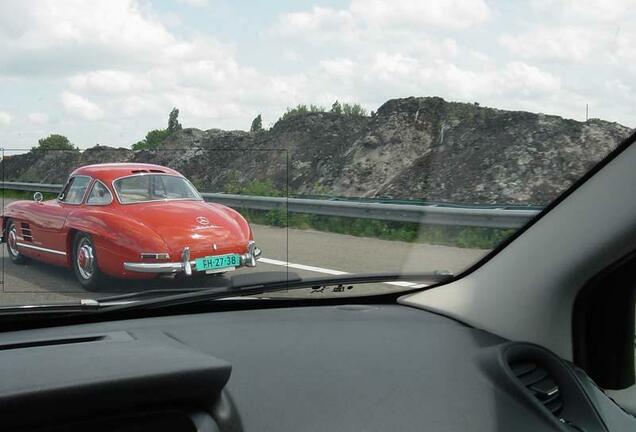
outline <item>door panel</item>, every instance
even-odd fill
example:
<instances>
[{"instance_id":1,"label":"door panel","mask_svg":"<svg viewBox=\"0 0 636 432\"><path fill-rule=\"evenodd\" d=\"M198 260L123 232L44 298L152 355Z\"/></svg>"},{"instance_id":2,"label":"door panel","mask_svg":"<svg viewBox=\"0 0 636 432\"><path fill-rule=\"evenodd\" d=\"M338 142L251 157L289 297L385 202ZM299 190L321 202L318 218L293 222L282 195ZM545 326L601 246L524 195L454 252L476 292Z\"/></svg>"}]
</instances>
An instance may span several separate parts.
<instances>
[{"instance_id":1,"label":"door panel","mask_svg":"<svg viewBox=\"0 0 636 432\"><path fill-rule=\"evenodd\" d=\"M59 203L57 200L50 200L39 203L32 203L30 207L30 221L40 230L51 232L62 231L69 210L67 205Z\"/></svg>"},{"instance_id":2,"label":"door panel","mask_svg":"<svg viewBox=\"0 0 636 432\"><path fill-rule=\"evenodd\" d=\"M67 205L60 203L56 200L50 200L38 203L34 201L25 206L24 222L21 224L23 241L27 249L32 245L31 252L37 253L37 258L53 263L61 264L66 262L66 256L61 254L61 252L66 252L66 234L65 223L66 217L70 210ZM31 236L31 241L26 235L30 232ZM42 249L48 249L48 251Z\"/></svg>"}]
</instances>

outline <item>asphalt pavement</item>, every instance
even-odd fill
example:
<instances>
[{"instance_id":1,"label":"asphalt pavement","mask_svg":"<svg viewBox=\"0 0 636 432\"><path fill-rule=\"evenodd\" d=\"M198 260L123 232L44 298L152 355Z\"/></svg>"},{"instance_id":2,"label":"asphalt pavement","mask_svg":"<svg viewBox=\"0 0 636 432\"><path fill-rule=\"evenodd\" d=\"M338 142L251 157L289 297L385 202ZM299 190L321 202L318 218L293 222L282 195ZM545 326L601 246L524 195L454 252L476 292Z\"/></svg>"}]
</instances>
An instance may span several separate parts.
<instances>
[{"instance_id":1,"label":"asphalt pavement","mask_svg":"<svg viewBox=\"0 0 636 432\"><path fill-rule=\"evenodd\" d=\"M1 247L0 288L0 305L71 301L86 298L97 298L105 296L151 289L225 286L229 276L241 273L271 271L298 273L301 277L330 276L349 273L390 272L420 272L443 270L456 273L466 268L483 256L488 251L425 244L383 240L316 231L253 225L254 238L263 251L263 257L255 268L245 268L219 275L179 279L162 279L147 281L132 281L110 280L97 292L86 291L76 281L71 270L32 260L24 265L16 265L9 259L5 245ZM328 287L319 291L309 289L282 292L270 296L300 297L351 296L400 290L413 286L405 283L358 285L344 290L333 287Z\"/></svg>"},{"instance_id":2,"label":"asphalt pavement","mask_svg":"<svg viewBox=\"0 0 636 432\"><path fill-rule=\"evenodd\" d=\"M410 272L440 270L455 272L461 271L484 255L488 251L423 244L400 242L305 230L291 229L254 225L253 229L256 242L263 250L263 257L256 268L245 268L218 276L213 275L178 280L166 279L147 281L129 281L111 280L98 292L88 292L78 285L71 270L31 260L27 265L17 265L11 262L7 254L6 245L2 246L2 290L0 294L0 304L27 304L98 297L150 289L173 288L187 288L193 286L220 286L226 284L225 278L235 274L265 271L290 271L306 277L328 276L347 273L390 272ZM277 294L287 296L357 295L364 293L404 289L404 286L392 284L359 285L343 292L331 289L311 293L307 290Z\"/></svg>"}]
</instances>

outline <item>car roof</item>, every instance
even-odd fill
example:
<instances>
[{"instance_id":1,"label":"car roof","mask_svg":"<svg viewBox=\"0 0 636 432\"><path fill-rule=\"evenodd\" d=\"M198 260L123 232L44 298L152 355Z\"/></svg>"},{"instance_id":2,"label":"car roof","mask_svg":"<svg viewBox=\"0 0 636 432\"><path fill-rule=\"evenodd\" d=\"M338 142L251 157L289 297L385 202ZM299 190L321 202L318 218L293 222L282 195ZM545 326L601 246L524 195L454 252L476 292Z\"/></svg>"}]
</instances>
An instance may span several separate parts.
<instances>
[{"instance_id":1,"label":"car roof","mask_svg":"<svg viewBox=\"0 0 636 432\"><path fill-rule=\"evenodd\" d=\"M108 183L118 178L138 174L164 174L182 176L180 173L174 170L160 165L140 163L108 163L106 164L99 164L89 165L78 168L70 174L71 176L80 175L86 175Z\"/></svg>"}]
</instances>

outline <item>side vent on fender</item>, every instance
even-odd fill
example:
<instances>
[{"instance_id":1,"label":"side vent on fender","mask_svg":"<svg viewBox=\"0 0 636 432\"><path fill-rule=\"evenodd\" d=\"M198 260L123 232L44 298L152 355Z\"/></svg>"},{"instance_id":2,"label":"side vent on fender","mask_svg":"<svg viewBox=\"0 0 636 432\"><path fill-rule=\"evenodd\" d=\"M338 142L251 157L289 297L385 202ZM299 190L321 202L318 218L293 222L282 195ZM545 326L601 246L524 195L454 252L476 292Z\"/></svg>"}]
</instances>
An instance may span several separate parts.
<instances>
[{"instance_id":1,"label":"side vent on fender","mask_svg":"<svg viewBox=\"0 0 636 432\"><path fill-rule=\"evenodd\" d=\"M32 242L32 234L30 229L30 225L27 223L22 222L21 224L21 228L22 236L24 241Z\"/></svg>"},{"instance_id":2,"label":"side vent on fender","mask_svg":"<svg viewBox=\"0 0 636 432\"><path fill-rule=\"evenodd\" d=\"M532 362L519 362L510 365L512 371L519 380L534 396L541 403L552 413L559 418L563 407L563 402L558 384L555 381L550 375L547 370Z\"/></svg>"}]
</instances>

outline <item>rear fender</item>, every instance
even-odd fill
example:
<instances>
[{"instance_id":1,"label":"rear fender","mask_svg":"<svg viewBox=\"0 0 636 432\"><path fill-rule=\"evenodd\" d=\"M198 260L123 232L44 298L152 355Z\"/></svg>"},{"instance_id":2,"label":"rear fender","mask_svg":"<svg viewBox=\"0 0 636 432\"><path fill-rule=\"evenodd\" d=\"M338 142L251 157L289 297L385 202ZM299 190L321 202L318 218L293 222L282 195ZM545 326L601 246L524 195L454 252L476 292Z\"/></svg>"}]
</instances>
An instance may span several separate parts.
<instances>
[{"instance_id":1,"label":"rear fender","mask_svg":"<svg viewBox=\"0 0 636 432\"><path fill-rule=\"evenodd\" d=\"M91 235L95 246L98 263L101 271L115 277L121 277L128 276L123 268L123 263L127 261L140 261L140 252L165 252L169 250L162 238L151 229L139 222L128 217L101 210L92 210L88 211L76 212L67 217L66 223L68 231L67 243L69 251L72 251L73 242L77 232L84 232ZM69 263L72 258L72 253L68 253Z\"/></svg>"},{"instance_id":2,"label":"rear fender","mask_svg":"<svg viewBox=\"0 0 636 432\"><path fill-rule=\"evenodd\" d=\"M244 236L249 240L253 240L253 234L250 226L246 219L237 211L229 207L220 204L214 203L208 203L209 205L218 210L222 211L236 222L240 226Z\"/></svg>"}]
</instances>

